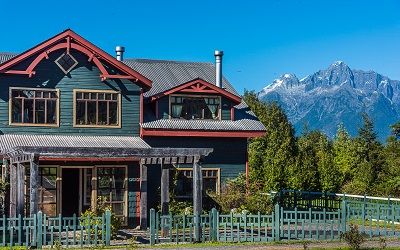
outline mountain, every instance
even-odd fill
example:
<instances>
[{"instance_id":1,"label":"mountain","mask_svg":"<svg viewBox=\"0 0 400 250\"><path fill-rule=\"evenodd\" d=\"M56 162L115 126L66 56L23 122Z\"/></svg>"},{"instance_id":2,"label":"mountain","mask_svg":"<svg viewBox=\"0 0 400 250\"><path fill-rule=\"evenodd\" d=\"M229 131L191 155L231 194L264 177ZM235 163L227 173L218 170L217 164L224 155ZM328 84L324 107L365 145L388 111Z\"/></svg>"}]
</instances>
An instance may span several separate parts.
<instances>
[{"instance_id":1,"label":"mountain","mask_svg":"<svg viewBox=\"0 0 400 250\"><path fill-rule=\"evenodd\" d=\"M389 126L400 120L400 81L391 79L376 72L372 71L352 70L343 61L337 61L324 70L320 70L300 80L293 74L286 74L282 75L271 84L258 93L258 98L263 101L277 101L284 109L290 120L293 124L298 134L303 130L304 122L306 123L308 129L316 129L325 131L327 135L331 138L336 134L337 127L341 122L352 136L356 136L358 132L358 126L362 124L361 112L366 111L374 120L375 130L378 134L379 140L384 141L390 134L390 130Z\"/></svg>"}]
</instances>

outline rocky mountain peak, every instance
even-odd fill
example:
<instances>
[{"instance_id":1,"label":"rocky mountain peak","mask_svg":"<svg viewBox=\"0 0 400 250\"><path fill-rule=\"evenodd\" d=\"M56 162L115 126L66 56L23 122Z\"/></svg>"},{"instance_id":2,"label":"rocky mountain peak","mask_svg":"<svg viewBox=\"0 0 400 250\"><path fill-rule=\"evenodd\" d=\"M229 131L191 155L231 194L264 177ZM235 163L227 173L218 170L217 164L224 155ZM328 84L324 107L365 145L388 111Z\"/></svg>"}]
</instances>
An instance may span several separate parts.
<instances>
[{"instance_id":1,"label":"rocky mountain peak","mask_svg":"<svg viewBox=\"0 0 400 250\"><path fill-rule=\"evenodd\" d=\"M324 130L331 137L335 134L338 124L342 123L348 130L351 135L356 135L358 129L357 125L361 122L360 112L367 111L376 121L376 130L382 138L386 138L390 131L389 126L400 120L400 81L392 80L385 76L373 71L352 70L342 61L336 61L327 68L313 73L300 80L293 74L286 74L282 75L271 84L258 93L258 97L264 101L278 101L285 110L289 118L294 125L297 132L301 132L304 120L308 125L308 128Z\"/></svg>"}]
</instances>

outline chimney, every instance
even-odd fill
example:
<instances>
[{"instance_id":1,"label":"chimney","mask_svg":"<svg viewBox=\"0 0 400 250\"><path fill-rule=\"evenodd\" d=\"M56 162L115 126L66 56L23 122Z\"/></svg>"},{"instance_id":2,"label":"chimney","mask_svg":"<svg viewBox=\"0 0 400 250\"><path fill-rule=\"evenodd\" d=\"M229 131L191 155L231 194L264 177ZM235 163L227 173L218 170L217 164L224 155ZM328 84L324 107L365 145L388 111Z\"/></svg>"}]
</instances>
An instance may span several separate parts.
<instances>
[{"instance_id":1,"label":"chimney","mask_svg":"<svg viewBox=\"0 0 400 250\"><path fill-rule=\"evenodd\" d=\"M222 88L222 61L223 51L219 51L218 50L214 51L215 58L216 76L216 86L220 88Z\"/></svg>"},{"instance_id":2,"label":"chimney","mask_svg":"<svg viewBox=\"0 0 400 250\"><path fill-rule=\"evenodd\" d=\"M125 51L125 47L121 46L116 46L116 50L115 48L116 54L116 59L119 61L123 61L123 54Z\"/></svg>"}]
</instances>

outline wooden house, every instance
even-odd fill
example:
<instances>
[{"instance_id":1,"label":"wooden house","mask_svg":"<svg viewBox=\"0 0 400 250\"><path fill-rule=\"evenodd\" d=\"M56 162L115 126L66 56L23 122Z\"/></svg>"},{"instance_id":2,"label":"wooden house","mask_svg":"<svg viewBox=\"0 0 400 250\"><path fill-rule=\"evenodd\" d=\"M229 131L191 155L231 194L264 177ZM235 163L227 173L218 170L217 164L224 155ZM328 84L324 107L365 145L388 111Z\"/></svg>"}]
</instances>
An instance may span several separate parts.
<instances>
[{"instance_id":1,"label":"wooden house","mask_svg":"<svg viewBox=\"0 0 400 250\"><path fill-rule=\"evenodd\" d=\"M158 191L161 185L162 207L168 206L168 171L175 167L179 172L177 194L183 197L194 197L196 204L201 205L202 190L209 189L218 191L223 180L246 171L247 153L247 138L263 135L266 129L222 75L222 51L216 51L216 64L206 63L135 59L123 59L123 47L117 47L117 59L69 29L19 54L0 53L0 115L0 152L3 159L3 178L9 178L10 186L6 211L9 216L33 214L40 210L50 216L60 213L66 216L83 212L96 202L97 196L105 196L116 214L130 227L140 224L145 228L147 219L147 210L159 204Z\"/></svg>"}]
</instances>

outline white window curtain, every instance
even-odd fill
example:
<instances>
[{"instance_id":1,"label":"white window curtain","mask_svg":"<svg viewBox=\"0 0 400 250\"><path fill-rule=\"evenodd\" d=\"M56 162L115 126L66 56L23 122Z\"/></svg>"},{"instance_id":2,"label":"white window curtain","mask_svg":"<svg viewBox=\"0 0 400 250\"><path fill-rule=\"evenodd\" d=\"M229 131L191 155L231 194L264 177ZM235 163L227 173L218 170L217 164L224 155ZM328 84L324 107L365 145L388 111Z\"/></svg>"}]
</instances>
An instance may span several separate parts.
<instances>
[{"instance_id":1,"label":"white window curtain","mask_svg":"<svg viewBox=\"0 0 400 250\"><path fill-rule=\"evenodd\" d=\"M171 107L172 111L172 117L177 118L179 118L181 115L182 110L183 106L184 105L174 105Z\"/></svg>"}]
</instances>

